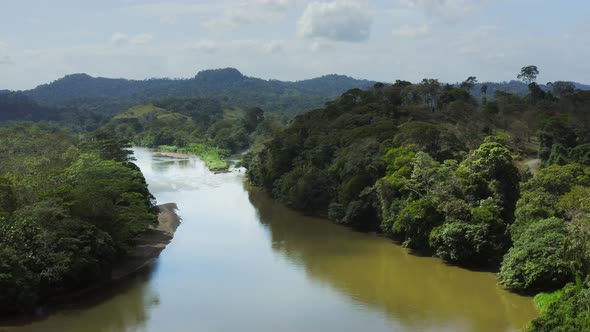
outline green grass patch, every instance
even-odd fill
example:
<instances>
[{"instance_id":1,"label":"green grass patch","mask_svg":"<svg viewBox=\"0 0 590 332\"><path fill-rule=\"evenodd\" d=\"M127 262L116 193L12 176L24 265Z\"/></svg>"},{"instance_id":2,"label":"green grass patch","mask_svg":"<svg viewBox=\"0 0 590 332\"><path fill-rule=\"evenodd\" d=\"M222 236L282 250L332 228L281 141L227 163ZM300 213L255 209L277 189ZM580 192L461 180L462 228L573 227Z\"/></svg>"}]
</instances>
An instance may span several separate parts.
<instances>
[{"instance_id":1,"label":"green grass patch","mask_svg":"<svg viewBox=\"0 0 590 332\"><path fill-rule=\"evenodd\" d=\"M161 115L167 113L166 109L159 108L151 104L147 104L143 105L138 105L133 107L129 109L125 112L118 115L113 118L118 119L123 119L140 118L145 117L151 114L155 116Z\"/></svg>"},{"instance_id":2,"label":"green grass patch","mask_svg":"<svg viewBox=\"0 0 590 332\"><path fill-rule=\"evenodd\" d=\"M228 162L224 159L230 154L228 150L210 146L203 144L191 143L186 146L180 148L175 146L165 145L159 146L159 150L166 152L173 152L189 154L194 154L203 160L210 171L220 171L227 170L229 166Z\"/></svg>"},{"instance_id":3,"label":"green grass patch","mask_svg":"<svg viewBox=\"0 0 590 332\"><path fill-rule=\"evenodd\" d=\"M533 299L533 302L535 306L540 313L545 313L548 309L551 304L558 300L559 300L563 293L561 289L556 291L547 293L540 293L536 295Z\"/></svg>"}]
</instances>

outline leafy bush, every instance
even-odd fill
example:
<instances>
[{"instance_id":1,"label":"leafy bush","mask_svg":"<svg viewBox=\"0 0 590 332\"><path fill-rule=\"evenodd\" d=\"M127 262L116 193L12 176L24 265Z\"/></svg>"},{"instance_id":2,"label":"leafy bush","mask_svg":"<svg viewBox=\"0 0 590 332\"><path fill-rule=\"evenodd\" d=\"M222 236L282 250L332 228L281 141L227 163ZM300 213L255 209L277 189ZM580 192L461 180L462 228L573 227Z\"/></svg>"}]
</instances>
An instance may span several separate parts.
<instances>
[{"instance_id":1,"label":"leafy bush","mask_svg":"<svg viewBox=\"0 0 590 332\"><path fill-rule=\"evenodd\" d=\"M566 248L567 234L564 221L554 217L532 223L505 256L498 274L498 281L513 290L523 292L532 292L558 288L574 278L574 267L570 262Z\"/></svg>"},{"instance_id":2,"label":"leafy bush","mask_svg":"<svg viewBox=\"0 0 590 332\"><path fill-rule=\"evenodd\" d=\"M586 332L590 331L590 281L586 281L585 285L580 282L573 284L569 284L565 287L549 300L549 305L542 310L541 316L533 320L530 325L528 331L533 332L566 332L575 331Z\"/></svg>"}]
</instances>

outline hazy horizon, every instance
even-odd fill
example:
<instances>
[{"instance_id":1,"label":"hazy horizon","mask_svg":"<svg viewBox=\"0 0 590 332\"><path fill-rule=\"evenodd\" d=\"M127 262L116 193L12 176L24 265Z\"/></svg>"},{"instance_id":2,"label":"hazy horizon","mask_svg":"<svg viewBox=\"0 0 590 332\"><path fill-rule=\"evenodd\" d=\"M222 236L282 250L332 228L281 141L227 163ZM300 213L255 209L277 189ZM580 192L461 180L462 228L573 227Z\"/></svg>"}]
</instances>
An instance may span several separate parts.
<instances>
[{"instance_id":1,"label":"hazy horizon","mask_svg":"<svg viewBox=\"0 0 590 332\"><path fill-rule=\"evenodd\" d=\"M136 81L155 79L182 80L193 79L199 72L203 71L227 69L236 69L243 75L247 77L257 78L267 80L276 80L284 82L295 82L315 79L327 76L333 75L346 76L356 80L362 80L371 81L389 84L393 84L395 80L405 80L402 78L396 78L393 80L383 81L373 80L361 77L356 77L338 73L328 73L313 77L306 78L299 80L290 80L278 78L273 78L267 79L248 74L243 72L238 68L230 67L224 68L214 68L202 69L192 75L184 77L152 77L138 78L116 77L94 76L84 72L72 73L54 79L47 82L42 83L38 85L23 89L6 89L4 90L17 91L23 91L35 89L37 87L44 84L48 84L71 75L88 75L93 78L117 79L132 80L138 80ZM499 83L497 84L507 83L514 81L521 82L514 78L513 79L498 81L480 81L477 83ZM444 84L459 84L461 81L450 82L440 81ZM571 81L574 83L586 85L590 85L589 83L583 82ZM539 85L545 85L545 83L540 82ZM416 84L420 81L412 81Z\"/></svg>"},{"instance_id":2,"label":"hazy horizon","mask_svg":"<svg viewBox=\"0 0 590 332\"><path fill-rule=\"evenodd\" d=\"M351 0L313 1L296 0L208 1L115 0L84 2L69 0L58 0L48 4L39 0L27 0L4 4L0 17L0 89L21 90L30 89L72 73L86 73L95 77L142 79L156 77L189 78L201 70L230 67L237 68L246 76L287 81L296 81L331 74L339 74L361 79L388 82L400 79L416 82L428 76L446 82L459 82L472 74L482 81L500 82L513 80L522 66L535 65L540 68L539 83L560 80L588 83L590 65L585 61L590 55L590 48L585 37L590 29L590 4L580 0L569 1L567 6L556 0L540 4L536 1L470 0L405 0L383 1Z\"/></svg>"}]
</instances>

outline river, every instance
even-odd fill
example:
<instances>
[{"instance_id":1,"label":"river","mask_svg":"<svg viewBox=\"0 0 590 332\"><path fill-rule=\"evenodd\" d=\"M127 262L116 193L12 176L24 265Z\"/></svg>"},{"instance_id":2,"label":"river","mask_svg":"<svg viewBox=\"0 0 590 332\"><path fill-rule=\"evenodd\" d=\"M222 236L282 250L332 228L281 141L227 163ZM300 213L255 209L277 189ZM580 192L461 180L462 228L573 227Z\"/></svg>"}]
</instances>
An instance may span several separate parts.
<instances>
[{"instance_id":1,"label":"river","mask_svg":"<svg viewBox=\"0 0 590 332\"><path fill-rule=\"evenodd\" d=\"M360 233L322 219L303 216L270 199L266 194L245 185L243 172L213 175L198 158L176 159L158 156L146 149L135 148L135 156L158 203L176 202L183 220L173 240L151 268L113 289L102 291L83 303L75 303L43 319L9 331L77 331L92 332L123 331L201 331L205 332L226 331L281 331L286 332L329 331L516 331L524 328L529 320L537 315L530 298L509 293L498 286L492 273L471 271L446 265L437 259L412 255L389 240L375 235Z\"/></svg>"}]
</instances>

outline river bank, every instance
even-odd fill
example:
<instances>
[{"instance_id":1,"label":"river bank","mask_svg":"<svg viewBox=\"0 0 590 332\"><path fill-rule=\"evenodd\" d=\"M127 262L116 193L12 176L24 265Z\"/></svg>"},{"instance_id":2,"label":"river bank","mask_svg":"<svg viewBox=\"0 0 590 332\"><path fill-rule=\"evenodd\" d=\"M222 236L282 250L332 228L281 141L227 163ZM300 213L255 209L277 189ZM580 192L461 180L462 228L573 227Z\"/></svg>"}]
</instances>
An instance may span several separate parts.
<instances>
[{"instance_id":1,"label":"river bank","mask_svg":"<svg viewBox=\"0 0 590 332\"><path fill-rule=\"evenodd\" d=\"M157 206L158 212L158 226L145 232L139 237L133 241L134 246L127 256L114 266L111 276L111 281L115 281L127 277L150 264L155 260L171 241L177 228L180 224L180 217L176 212L178 206L174 203L165 203Z\"/></svg>"},{"instance_id":2,"label":"river bank","mask_svg":"<svg viewBox=\"0 0 590 332\"><path fill-rule=\"evenodd\" d=\"M24 325L36 320L43 319L62 308L79 302L92 301L93 298L127 280L151 266L171 241L181 221L176 203L167 203L156 206L158 213L158 225L148 230L133 241L132 248L127 255L115 262L109 277L87 287L53 297L37 308L34 314L0 319L0 331L13 327Z\"/></svg>"},{"instance_id":3,"label":"river bank","mask_svg":"<svg viewBox=\"0 0 590 332\"><path fill-rule=\"evenodd\" d=\"M214 175L198 157L185 159L164 157L150 149L134 148L138 166L144 174L150 190L159 202L176 202L183 213L182 228L155 262L110 287L105 287L31 323L7 330L11 332L39 332L170 331L187 332L198 330L222 332L231 331L340 331L404 332L425 331L490 332L523 330L528 322L538 315L530 298L507 292L496 284L494 274L448 266L438 259L412 255L386 238L355 231L324 219L301 215L276 201L261 189L248 187L239 171Z\"/></svg>"},{"instance_id":4,"label":"river bank","mask_svg":"<svg viewBox=\"0 0 590 332\"><path fill-rule=\"evenodd\" d=\"M49 303L50 305L64 303L74 300L88 293L107 286L112 283L119 281L132 276L155 261L173 238L181 219L177 212L177 205L174 203L167 203L156 206L158 213L158 226L150 229L146 231L133 241L133 247L127 255L114 264L110 277L103 281L97 284L73 293L54 298Z\"/></svg>"},{"instance_id":5,"label":"river bank","mask_svg":"<svg viewBox=\"0 0 590 332\"><path fill-rule=\"evenodd\" d=\"M179 147L172 145L160 145L156 150L160 152L173 153L178 153L180 156L185 155L193 155L198 157L205 162L206 165L209 170L215 173L224 173L228 171L230 165L227 159L230 153L228 150L222 149L204 144L191 143L183 147ZM168 155L172 157L176 155Z\"/></svg>"}]
</instances>

